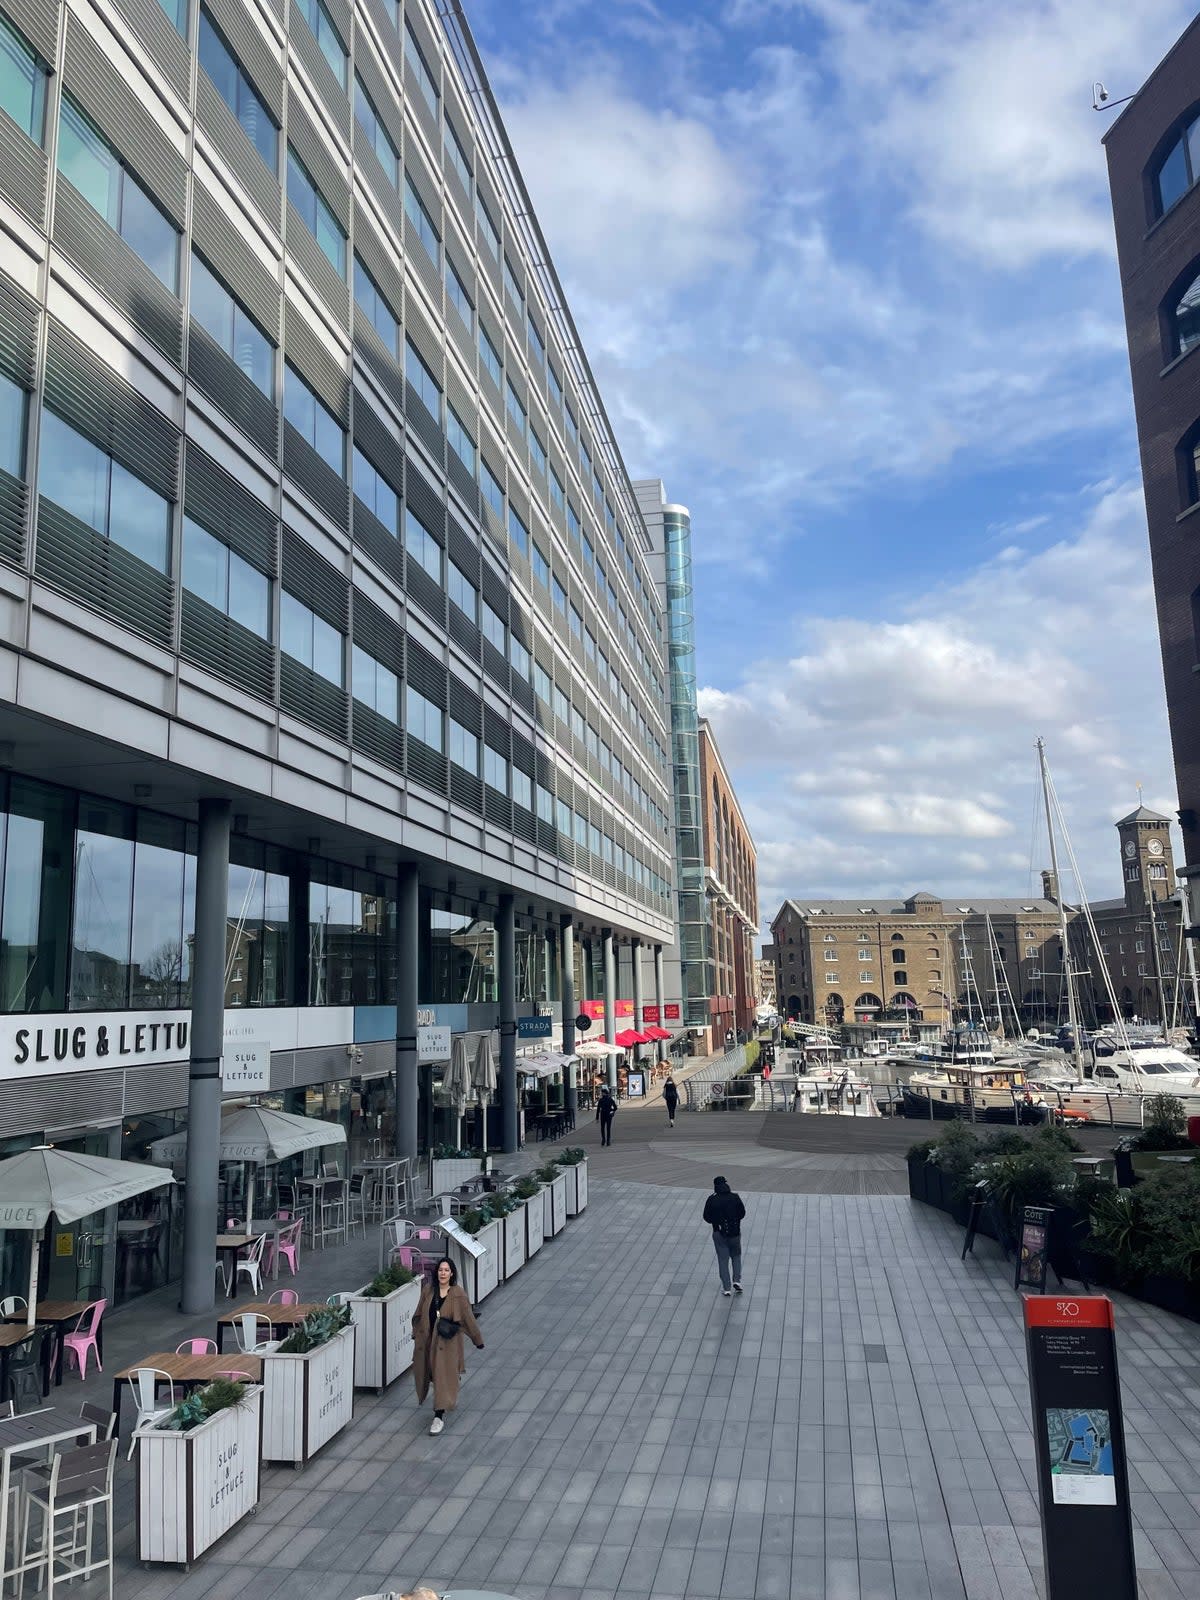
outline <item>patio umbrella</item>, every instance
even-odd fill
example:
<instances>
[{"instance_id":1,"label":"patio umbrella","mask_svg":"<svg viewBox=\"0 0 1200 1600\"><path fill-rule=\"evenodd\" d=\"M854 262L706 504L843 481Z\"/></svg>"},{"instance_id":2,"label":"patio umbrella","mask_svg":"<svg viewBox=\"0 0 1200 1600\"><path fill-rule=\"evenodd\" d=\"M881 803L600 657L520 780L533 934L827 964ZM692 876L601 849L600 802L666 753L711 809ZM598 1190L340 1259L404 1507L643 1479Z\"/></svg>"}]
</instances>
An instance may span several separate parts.
<instances>
[{"instance_id":1,"label":"patio umbrella","mask_svg":"<svg viewBox=\"0 0 1200 1600\"><path fill-rule=\"evenodd\" d=\"M75 1221L142 1193L175 1182L172 1175L142 1164L96 1157L42 1145L0 1161L0 1228L41 1233L52 1214L62 1222ZM27 1324L32 1327L35 1323L40 1240L31 1241L31 1256Z\"/></svg>"},{"instance_id":2,"label":"patio umbrella","mask_svg":"<svg viewBox=\"0 0 1200 1600\"><path fill-rule=\"evenodd\" d=\"M479 1135L476 1142L479 1148L487 1150L487 1104L497 1088L497 1077L491 1042L491 1032L485 1032L480 1035L471 1065L470 1082L479 1104Z\"/></svg>"},{"instance_id":3,"label":"patio umbrella","mask_svg":"<svg viewBox=\"0 0 1200 1600\"><path fill-rule=\"evenodd\" d=\"M620 1055L622 1051L622 1046L604 1039L585 1039L577 1043L575 1049L576 1056L597 1058L609 1055Z\"/></svg>"},{"instance_id":4,"label":"patio umbrella","mask_svg":"<svg viewBox=\"0 0 1200 1600\"><path fill-rule=\"evenodd\" d=\"M627 1049L642 1041L641 1035L632 1029L625 1029L615 1035L615 1043L623 1049Z\"/></svg>"}]
</instances>

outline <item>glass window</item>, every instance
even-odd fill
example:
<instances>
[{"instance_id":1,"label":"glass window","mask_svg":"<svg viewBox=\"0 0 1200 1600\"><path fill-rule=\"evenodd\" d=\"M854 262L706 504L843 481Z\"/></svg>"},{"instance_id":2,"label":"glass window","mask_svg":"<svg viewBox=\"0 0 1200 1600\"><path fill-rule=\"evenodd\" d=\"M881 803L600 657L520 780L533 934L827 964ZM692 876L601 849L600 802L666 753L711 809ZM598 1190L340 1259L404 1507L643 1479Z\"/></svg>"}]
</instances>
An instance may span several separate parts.
<instances>
[{"instance_id":1,"label":"glass window","mask_svg":"<svg viewBox=\"0 0 1200 1600\"><path fill-rule=\"evenodd\" d=\"M446 162L455 172L469 194L472 186L472 175L469 161L464 148L447 116L443 116L443 149Z\"/></svg>"},{"instance_id":2,"label":"glass window","mask_svg":"<svg viewBox=\"0 0 1200 1600\"><path fill-rule=\"evenodd\" d=\"M451 717L449 721L448 750L451 761L474 776L478 776L479 764L478 739L473 733Z\"/></svg>"},{"instance_id":3,"label":"glass window","mask_svg":"<svg viewBox=\"0 0 1200 1600\"><path fill-rule=\"evenodd\" d=\"M1194 180L1189 170L1187 139L1182 135L1171 148L1159 168L1156 179L1156 190L1157 208L1160 215L1169 209L1188 189Z\"/></svg>"},{"instance_id":4,"label":"glass window","mask_svg":"<svg viewBox=\"0 0 1200 1600\"><path fill-rule=\"evenodd\" d=\"M75 887L73 913L70 1008L74 1009L124 1009L128 1003L134 869L134 845L132 837L132 813L124 807L84 797L80 806L80 824L75 837Z\"/></svg>"},{"instance_id":5,"label":"glass window","mask_svg":"<svg viewBox=\"0 0 1200 1600\"><path fill-rule=\"evenodd\" d=\"M168 571L171 504L51 411L44 410L40 438L40 493L160 572Z\"/></svg>"},{"instance_id":6,"label":"glass window","mask_svg":"<svg viewBox=\"0 0 1200 1600\"><path fill-rule=\"evenodd\" d=\"M280 594L280 648L293 659L340 688L344 683L344 662L343 637L339 632L296 597L284 590Z\"/></svg>"},{"instance_id":7,"label":"glass window","mask_svg":"<svg viewBox=\"0 0 1200 1600\"><path fill-rule=\"evenodd\" d=\"M443 582L443 554L441 546L410 509L405 506L405 542L409 557L417 562L440 586Z\"/></svg>"},{"instance_id":8,"label":"glass window","mask_svg":"<svg viewBox=\"0 0 1200 1600\"><path fill-rule=\"evenodd\" d=\"M507 630L503 617L485 600L482 604L482 627L485 638L502 654L506 654Z\"/></svg>"},{"instance_id":9,"label":"glass window","mask_svg":"<svg viewBox=\"0 0 1200 1600\"><path fill-rule=\"evenodd\" d=\"M581 525L579 516L573 505L568 500L567 507L567 522L569 534L578 541L581 537ZM590 552L590 546L585 546L585 568L590 572L594 558Z\"/></svg>"},{"instance_id":10,"label":"glass window","mask_svg":"<svg viewBox=\"0 0 1200 1600\"><path fill-rule=\"evenodd\" d=\"M394 724L399 723L399 680L396 674L355 643L352 647L352 692L354 699Z\"/></svg>"},{"instance_id":11,"label":"glass window","mask_svg":"<svg viewBox=\"0 0 1200 1600\"><path fill-rule=\"evenodd\" d=\"M177 292L179 235L173 224L154 204L103 137L65 92L61 104L58 156L59 170L172 292Z\"/></svg>"},{"instance_id":12,"label":"glass window","mask_svg":"<svg viewBox=\"0 0 1200 1600\"><path fill-rule=\"evenodd\" d=\"M448 573L448 592L450 600L473 622L478 622L478 594L471 580L454 561L450 561Z\"/></svg>"},{"instance_id":13,"label":"glass window","mask_svg":"<svg viewBox=\"0 0 1200 1600\"><path fill-rule=\"evenodd\" d=\"M531 312L527 312L528 348L529 353L539 365L545 365L545 343Z\"/></svg>"},{"instance_id":14,"label":"glass window","mask_svg":"<svg viewBox=\"0 0 1200 1600\"><path fill-rule=\"evenodd\" d=\"M409 684L405 686L405 719L409 736L418 740L440 753L443 749L443 722L444 714L441 709L418 692Z\"/></svg>"},{"instance_id":15,"label":"glass window","mask_svg":"<svg viewBox=\"0 0 1200 1600\"><path fill-rule=\"evenodd\" d=\"M353 450L353 489L356 498L395 536L399 536L399 498L396 491L374 465L360 450L356 445Z\"/></svg>"},{"instance_id":16,"label":"glass window","mask_svg":"<svg viewBox=\"0 0 1200 1600\"><path fill-rule=\"evenodd\" d=\"M562 408L564 397L561 382L554 368L552 363L547 365L548 384L551 397L557 407Z\"/></svg>"},{"instance_id":17,"label":"glass window","mask_svg":"<svg viewBox=\"0 0 1200 1600\"><path fill-rule=\"evenodd\" d=\"M344 278L346 274L346 235L293 148L289 144L287 186L288 198L313 236L338 275Z\"/></svg>"},{"instance_id":18,"label":"glass window","mask_svg":"<svg viewBox=\"0 0 1200 1600\"><path fill-rule=\"evenodd\" d=\"M510 504L508 508L508 532L510 540L524 555L529 556L529 533L523 521Z\"/></svg>"},{"instance_id":19,"label":"glass window","mask_svg":"<svg viewBox=\"0 0 1200 1600\"><path fill-rule=\"evenodd\" d=\"M554 609L565 617L567 610L567 600L565 588L558 579L554 578L552 585L552 597Z\"/></svg>"},{"instance_id":20,"label":"glass window","mask_svg":"<svg viewBox=\"0 0 1200 1600\"><path fill-rule=\"evenodd\" d=\"M583 623L581 614L577 608L572 604L569 609L569 622L571 635L578 642L582 644L583 640Z\"/></svg>"},{"instance_id":21,"label":"glass window","mask_svg":"<svg viewBox=\"0 0 1200 1600\"><path fill-rule=\"evenodd\" d=\"M405 340L405 378L436 420L441 421L441 387L410 339Z\"/></svg>"},{"instance_id":22,"label":"glass window","mask_svg":"<svg viewBox=\"0 0 1200 1600\"><path fill-rule=\"evenodd\" d=\"M531 657L527 648L510 633L509 642L509 656L510 664L515 672L526 681L530 680L532 665Z\"/></svg>"},{"instance_id":23,"label":"glass window","mask_svg":"<svg viewBox=\"0 0 1200 1600\"><path fill-rule=\"evenodd\" d=\"M355 117L368 142L375 152L391 185L399 186L399 155L385 126L379 117L374 104L357 74L355 74L354 103Z\"/></svg>"},{"instance_id":24,"label":"glass window","mask_svg":"<svg viewBox=\"0 0 1200 1600\"><path fill-rule=\"evenodd\" d=\"M513 767L511 776L512 786L512 797L515 803L527 810L532 810L533 799L532 792L533 787L531 778L523 771L517 767Z\"/></svg>"},{"instance_id":25,"label":"glass window","mask_svg":"<svg viewBox=\"0 0 1200 1600\"><path fill-rule=\"evenodd\" d=\"M406 19L403 46L403 56L405 65L411 70L417 81L421 93L429 109L436 118L438 111L438 91L431 72L410 25Z\"/></svg>"},{"instance_id":26,"label":"glass window","mask_svg":"<svg viewBox=\"0 0 1200 1600\"><path fill-rule=\"evenodd\" d=\"M564 420L568 436L574 444L578 444L578 427L576 419L569 405L564 405Z\"/></svg>"},{"instance_id":27,"label":"glass window","mask_svg":"<svg viewBox=\"0 0 1200 1600\"><path fill-rule=\"evenodd\" d=\"M551 792L541 785L536 785L537 814L540 820L547 822L552 822L554 817L554 798Z\"/></svg>"},{"instance_id":28,"label":"glass window","mask_svg":"<svg viewBox=\"0 0 1200 1600\"><path fill-rule=\"evenodd\" d=\"M573 735L581 741L585 741L585 721L580 711L572 704L570 708L569 724Z\"/></svg>"},{"instance_id":29,"label":"glass window","mask_svg":"<svg viewBox=\"0 0 1200 1600\"><path fill-rule=\"evenodd\" d=\"M4 375L0 373L0 469L15 477L24 477L24 462L27 397L25 391Z\"/></svg>"},{"instance_id":30,"label":"glass window","mask_svg":"<svg viewBox=\"0 0 1200 1600\"><path fill-rule=\"evenodd\" d=\"M48 73L31 48L6 18L0 15L0 108L36 143L41 146L44 136L46 85Z\"/></svg>"},{"instance_id":31,"label":"glass window","mask_svg":"<svg viewBox=\"0 0 1200 1600\"><path fill-rule=\"evenodd\" d=\"M569 805L563 799L555 799L555 818L558 831L567 837L571 838L573 813Z\"/></svg>"},{"instance_id":32,"label":"glass window","mask_svg":"<svg viewBox=\"0 0 1200 1600\"><path fill-rule=\"evenodd\" d=\"M485 461L481 460L479 478L485 501L499 518L504 516L504 495L503 490L498 480L492 472Z\"/></svg>"},{"instance_id":33,"label":"glass window","mask_svg":"<svg viewBox=\"0 0 1200 1600\"><path fill-rule=\"evenodd\" d=\"M406 173L405 178L404 207L406 217L419 238L423 247L435 265L440 261L440 238L432 220L410 177Z\"/></svg>"},{"instance_id":34,"label":"glass window","mask_svg":"<svg viewBox=\"0 0 1200 1600\"><path fill-rule=\"evenodd\" d=\"M447 255L444 264L444 272L447 300L456 310L468 328L473 327L474 306L460 277Z\"/></svg>"},{"instance_id":35,"label":"glass window","mask_svg":"<svg viewBox=\"0 0 1200 1600\"><path fill-rule=\"evenodd\" d=\"M187 1001L188 942L184 938L185 902L194 904L194 886L190 895L185 891L185 880L194 878L195 858L184 853L184 825L168 819L141 812L137 818L137 838L134 855L130 1004L137 1009L173 1008Z\"/></svg>"},{"instance_id":36,"label":"glass window","mask_svg":"<svg viewBox=\"0 0 1200 1600\"><path fill-rule=\"evenodd\" d=\"M500 243L499 234L486 205L476 188L475 199L475 210L478 237L493 259L498 261L500 257Z\"/></svg>"},{"instance_id":37,"label":"glass window","mask_svg":"<svg viewBox=\"0 0 1200 1600\"><path fill-rule=\"evenodd\" d=\"M276 173L278 158L278 128L238 60L214 25L206 10L201 8L199 25L199 62L270 171Z\"/></svg>"},{"instance_id":38,"label":"glass window","mask_svg":"<svg viewBox=\"0 0 1200 1600\"><path fill-rule=\"evenodd\" d=\"M560 511L564 510L565 504L565 498L563 484L555 470L551 466L550 471L550 492L552 504Z\"/></svg>"},{"instance_id":39,"label":"glass window","mask_svg":"<svg viewBox=\"0 0 1200 1600\"><path fill-rule=\"evenodd\" d=\"M538 663L533 662L533 687L538 698L548 705L551 701L551 685L549 675Z\"/></svg>"},{"instance_id":40,"label":"glass window","mask_svg":"<svg viewBox=\"0 0 1200 1600\"><path fill-rule=\"evenodd\" d=\"M502 381L502 365L500 356L494 344L481 323L479 327L478 346L483 367L499 389Z\"/></svg>"},{"instance_id":41,"label":"glass window","mask_svg":"<svg viewBox=\"0 0 1200 1600\"><path fill-rule=\"evenodd\" d=\"M555 684L552 688L551 700L555 717L565 725L569 727L570 713L570 706L565 694L562 689Z\"/></svg>"},{"instance_id":42,"label":"glass window","mask_svg":"<svg viewBox=\"0 0 1200 1600\"><path fill-rule=\"evenodd\" d=\"M584 652L586 660L594 663L596 659L596 639L590 630L585 629L584 636Z\"/></svg>"},{"instance_id":43,"label":"glass window","mask_svg":"<svg viewBox=\"0 0 1200 1600\"><path fill-rule=\"evenodd\" d=\"M193 252L190 296L191 314L257 387L273 401L275 396L275 347L200 257Z\"/></svg>"},{"instance_id":44,"label":"glass window","mask_svg":"<svg viewBox=\"0 0 1200 1600\"><path fill-rule=\"evenodd\" d=\"M186 31L188 0L158 0L161 8L178 32L182 33Z\"/></svg>"},{"instance_id":45,"label":"glass window","mask_svg":"<svg viewBox=\"0 0 1200 1600\"><path fill-rule=\"evenodd\" d=\"M1173 310L1173 355L1182 355L1200 343L1200 275L1196 275Z\"/></svg>"},{"instance_id":46,"label":"glass window","mask_svg":"<svg viewBox=\"0 0 1200 1600\"><path fill-rule=\"evenodd\" d=\"M505 390L506 406L507 413L517 427L524 438L527 427L527 420L525 408L510 380L506 380Z\"/></svg>"},{"instance_id":47,"label":"glass window","mask_svg":"<svg viewBox=\"0 0 1200 1600\"><path fill-rule=\"evenodd\" d=\"M535 541L532 550L532 570L535 580L544 586L548 586L550 581L550 569L548 560L541 548Z\"/></svg>"},{"instance_id":48,"label":"glass window","mask_svg":"<svg viewBox=\"0 0 1200 1600\"><path fill-rule=\"evenodd\" d=\"M547 467L547 461L545 448L535 429L531 426L529 430L529 441L531 457L536 468L544 475Z\"/></svg>"},{"instance_id":49,"label":"glass window","mask_svg":"<svg viewBox=\"0 0 1200 1600\"><path fill-rule=\"evenodd\" d=\"M399 323L383 294L358 256L354 257L354 295L356 306L362 312L392 355L397 355L399 347Z\"/></svg>"},{"instance_id":50,"label":"glass window","mask_svg":"<svg viewBox=\"0 0 1200 1600\"><path fill-rule=\"evenodd\" d=\"M504 795L508 795L508 764L506 758L499 752L484 744L484 779L489 786Z\"/></svg>"},{"instance_id":51,"label":"glass window","mask_svg":"<svg viewBox=\"0 0 1200 1600\"><path fill-rule=\"evenodd\" d=\"M524 295L516 278L514 270L507 255L505 255L503 265L503 278L505 293L519 314L524 315Z\"/></svg>"},{"instance_id":52,"label":"glass window","mask_svg":"<svg viewBox=\"0 0 1200 1600\"><path fill-rule=\"evenodd\" d=\"M347 84L347 50L327 10L320 0L295 0L295 5L307 23L316 40L322 54L341 86L345 88Z\"/></svg>"},{"instance_id":53,"label":"glass window","mask_svg":"<svg viewBox=\"0 0 1200 1600\"><path fill-rule=\"evenodd\" d=\"M184 588L264 640L270 639L270 580L222 542L186 516L183 526L182 581Z\"/></svg>"},{"instance_id":54,"label":"glass window","mask_svg":"<svg viewBox=\"0 0 1200 1600\"><path fill-rule=\"evenodd\" d=\"M448 402L446 426L448 439L453 450L470 473L474 476L476 464L476 450L474 441L452 407Z\"/></svg>"},{"instance_id":55,"label":"glass window","mask_svg":"<svg viewBox=\"0 0 1200 1600\"><path fill-rule=\"evenodd\" d=\"M293 367L289 364L285 367L284 418L340 477L345 476L345 431L338 421Z\"/></svg>"}]
</instances>

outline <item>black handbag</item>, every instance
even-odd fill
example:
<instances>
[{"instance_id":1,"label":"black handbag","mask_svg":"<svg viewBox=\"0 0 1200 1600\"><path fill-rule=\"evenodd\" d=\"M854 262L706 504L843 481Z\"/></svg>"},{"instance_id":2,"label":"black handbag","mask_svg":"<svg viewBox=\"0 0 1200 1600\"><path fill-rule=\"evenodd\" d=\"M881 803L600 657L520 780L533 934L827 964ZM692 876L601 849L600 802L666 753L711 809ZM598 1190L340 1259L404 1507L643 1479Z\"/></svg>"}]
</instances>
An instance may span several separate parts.
<instances>
[{"instance_id":1,"label":"black handbag","mask_svg":"<svg viewBox=\"0 0 1200 1600\"><path fill-rule=\"evenodd\" d=\"M457 1320L439 1315L436 1326L437 1334L444 1339L453 1339L460 1331L461 1324Z\"/></svg>"}]
</instances>

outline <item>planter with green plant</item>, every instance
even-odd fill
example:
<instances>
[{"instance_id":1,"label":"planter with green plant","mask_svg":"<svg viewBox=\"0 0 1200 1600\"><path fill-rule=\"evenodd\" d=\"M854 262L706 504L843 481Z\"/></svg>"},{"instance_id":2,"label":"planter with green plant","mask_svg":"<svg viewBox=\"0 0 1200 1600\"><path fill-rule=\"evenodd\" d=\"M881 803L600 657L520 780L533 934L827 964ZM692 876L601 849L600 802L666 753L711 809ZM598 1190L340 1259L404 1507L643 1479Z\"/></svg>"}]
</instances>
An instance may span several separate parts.
<instances>
[{"instance_id":1,"label":"planter with green plant","mask_svg":"<svg viewBox=\"0 0 1200 1600\"><path fill-rule=\"evenodd\" d=\"M438 1195L457 1188L484 1173L490 1173L492 1169L492 1157L481 1149L443 1145L434 1147L430 1161L430 1172L431 1194Z\"/></svg>"},{"instance_id":2,"label":"planter with green plant","mask_svg":"<svg viewBox=\"0 0 1200 1600\"><path fill-rule=\"evenodd\" d=\"M473 1250L451 1236L447 1242L447 1253L456 1266L460 1282L473 1304L478 1304L497 1288L501 1280L503 1257L502 1220L493 1216L489 1203L491 1196L483 1196L479 1204L464 1212L457 1220L460 1229L472 1238Z\"/></svg>"},{"instance_id":3,"label":"planter with green plant","mask_svg":"<svg viewBox=\"0 0 1200 1600\"><path fill-rule=\"evenodd\" d=\"M355 1375L355 1331L349 1305L325 1307L309 1314L275 1350L263 1353L263 1458L270 1461L289 1461L298 1466L314 1455L352 1419Z\"/></svg>"},{"instance_id":4,"label":"planter with green plant","mask_svg":"<svg viewBox=\"0 0 1200 1600\"><path fill-rule=\"evenodd\" d=\"M576 1216L586 1208L588 1197L588 1166L585 1150L581 1147L568 1147L553 1157L554 1163L566 1177L565 1193L567 1217Z\"/></svg>"},{"instance_id":5,"label":"planter with green plant","mask_svg":"<svg viewBox=\"0 0 1200 1600\"><path fill-rule=\"evenodd\" d=\"M383 1270L368 1284L351 1297L348 1303L356 1332L354 1359L354 1386L382 1390L413 1365L414 1349L411 1321L419 1301L420 1281L414 1273L397 1264Z\"/></svg>"},{"instance_id":6,"label":"planter with green plant","mask_svg":"<svg viewBox=\"0 0 1200 1600\"><path fill-rule=\"evenodd\" d=\"M543 1186L544 1222L544 1237L548 1239L555 1236L565 1228L567 1216L567 1180L564 1169L551 1160L537 1170L536 1175Z\"/></svg>"},{"instance_id":7,"label":"planter with green plant","mask_svg":"<svg viewBox=\"0 0 1200 1600\"><path fill-rule=\"evenodd\" d=\"M492 1219L500 1223L501 1258L500 1269L502 1278L506 1280L514 1275L524 1265L527 1258L526 1243L526 1227L523 1204L507 1190L486 1195L485 1207Z\"/></svg>"},{"instance_id":8,"label":"planter with green plant","mask_svg":"<svg viewBox=\"0 0 1200 1600\"><path fill-rule=\"evenodd\" d=\"M136 1531L139 1560L188 1566L258 1505L260 1489L260 1428L263 1388L223 1379L191 1393L163 1419L138 1430Z\"/></svg>"},{"instance_id":9,"label":"planter with green plant","mask_svg":"<svg viewBox=\"0 0 1200 1600\"><path fill-rule=\"evenodd\" d=\"M545 1239L544 1214L544 1202L542 1198L542 1185L534 1174L524 1174L511 1186L510 1193L519 1206L525 1232L526 1259L530 1258L541 1249Z\"/></svg>"}]
</instances>

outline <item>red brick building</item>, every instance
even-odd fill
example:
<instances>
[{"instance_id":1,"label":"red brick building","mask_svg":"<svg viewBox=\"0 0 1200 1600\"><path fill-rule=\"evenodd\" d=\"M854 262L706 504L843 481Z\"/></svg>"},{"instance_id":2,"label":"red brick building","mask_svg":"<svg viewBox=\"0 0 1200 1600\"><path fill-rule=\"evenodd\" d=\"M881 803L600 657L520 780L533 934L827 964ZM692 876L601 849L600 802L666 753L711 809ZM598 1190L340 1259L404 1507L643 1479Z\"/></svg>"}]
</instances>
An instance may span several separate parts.
<instances>
[{"instance_id":1,"label":"red brick building","mask_svg":"<svg viewBox=\"0 0 1200 1600\"><path fill-rule=\"evenodd\" d=\"M705 883L711 930L711 971L709 989L713 1049L720 1049L728 1032L745 1032L753 1028L757 996L754 944L758 929L758 912L755 847L709 722L699 719L700 789L702 800Z\"/></svg>"}]
</instances>

